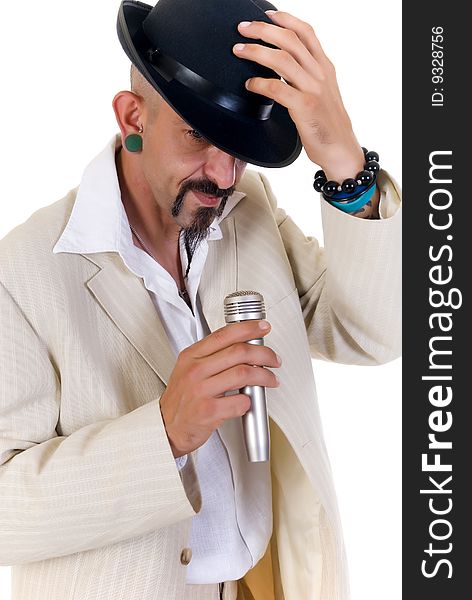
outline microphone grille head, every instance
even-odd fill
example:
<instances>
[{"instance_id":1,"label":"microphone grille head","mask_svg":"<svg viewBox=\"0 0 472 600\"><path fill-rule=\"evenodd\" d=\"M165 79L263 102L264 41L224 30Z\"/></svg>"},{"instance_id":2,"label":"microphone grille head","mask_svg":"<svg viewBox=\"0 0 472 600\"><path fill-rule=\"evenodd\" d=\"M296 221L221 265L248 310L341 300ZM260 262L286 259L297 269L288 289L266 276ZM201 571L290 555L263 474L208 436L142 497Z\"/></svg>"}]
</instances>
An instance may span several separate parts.
<instances>
[{"instance_id":1,"label":"microphone grille head","mask_svg":"<svg viewBox=\"0 0 472 600\"><path fill-rule=\"evenodd\" d=\"M237 291L232 293L225 297L228 299L242 296L246 296L250 295L255 296L259 296L262 300L262 296L258 292L245 290L246 291Z\"/></svg>"},{"instance_id":2,"label":"microphone grille head","mask_svg":"<svg viewBox=\"0 0 472 600\"><path fill-rule=\"evenodd\" d=\"M238 322L248 320L257 320L266 318L263 296L257 292L244 290L246 291L237 291L227 296L224 301L225 321L228 323Z\"/></svg>"}]
</instances>

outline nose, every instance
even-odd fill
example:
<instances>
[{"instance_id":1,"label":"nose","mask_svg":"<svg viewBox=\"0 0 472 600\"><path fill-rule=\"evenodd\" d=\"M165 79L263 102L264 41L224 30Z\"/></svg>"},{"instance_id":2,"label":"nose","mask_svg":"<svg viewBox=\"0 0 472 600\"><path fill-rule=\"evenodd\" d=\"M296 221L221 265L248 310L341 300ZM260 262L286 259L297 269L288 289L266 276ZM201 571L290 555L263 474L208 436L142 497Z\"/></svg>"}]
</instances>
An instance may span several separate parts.
<instances>
[{"instance_id":1,"label":"nose","mask_svg":"<svg viewBox=\"0 0 472 600\"><path fill-rule=\"evenodd\" d=\"M236 158L213 146L208 149L208 155L204 167L205 175L217 185L221 189L227 189L234 185L236 176Z\"/></svg>"}]
</instances>

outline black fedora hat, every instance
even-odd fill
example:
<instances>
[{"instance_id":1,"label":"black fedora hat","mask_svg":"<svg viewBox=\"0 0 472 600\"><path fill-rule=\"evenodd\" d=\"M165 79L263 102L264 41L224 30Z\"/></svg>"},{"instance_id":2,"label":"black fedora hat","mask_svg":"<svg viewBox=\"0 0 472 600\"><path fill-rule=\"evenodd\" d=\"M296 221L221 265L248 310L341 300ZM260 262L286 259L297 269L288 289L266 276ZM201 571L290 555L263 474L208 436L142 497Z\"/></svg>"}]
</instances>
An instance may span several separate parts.
<instances>
[{"instance_id":1,"label":"black fedora hat","mask_svg":"<svg viewBox=\"0 0 472 600\"><path fill-rule=\"evenodd\" d=\"M290 164L300 155L301 143L296 128L286 108L265 97L248 91L244 84L247 79L254 76L280 78L275 72L254 62L236 57L231 49L235 43L248 41L236 31L239 22L256 20L271 23L264 11L276 8L264 0L159 0L154 7L137 1L125 0L120 5L117 22L117 32L122 47L133 64L167 102L190 126L198 131L210 142L227 153L253 164L266 167L282 167Z\"/></svg>"}]
</instances>

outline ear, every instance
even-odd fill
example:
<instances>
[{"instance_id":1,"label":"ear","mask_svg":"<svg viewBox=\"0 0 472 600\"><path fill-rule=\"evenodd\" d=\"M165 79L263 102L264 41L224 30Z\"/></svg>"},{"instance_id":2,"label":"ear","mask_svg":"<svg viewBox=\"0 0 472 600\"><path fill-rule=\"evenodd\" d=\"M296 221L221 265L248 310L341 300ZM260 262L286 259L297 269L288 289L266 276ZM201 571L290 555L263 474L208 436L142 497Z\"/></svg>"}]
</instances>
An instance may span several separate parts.
<instances>
[{"instance_id":1,"label":"ear","mask_svg":"<svg viewBox=\"0 0 472 600\"><path fill-rule=\"evenodd\" d=\"M143 102L141 98L133 92L127 91L120 91L115 96L112 102L112 104L116 119L123 139L131 133L137 133L143 124Z\"/></svg>"}]
</instances>

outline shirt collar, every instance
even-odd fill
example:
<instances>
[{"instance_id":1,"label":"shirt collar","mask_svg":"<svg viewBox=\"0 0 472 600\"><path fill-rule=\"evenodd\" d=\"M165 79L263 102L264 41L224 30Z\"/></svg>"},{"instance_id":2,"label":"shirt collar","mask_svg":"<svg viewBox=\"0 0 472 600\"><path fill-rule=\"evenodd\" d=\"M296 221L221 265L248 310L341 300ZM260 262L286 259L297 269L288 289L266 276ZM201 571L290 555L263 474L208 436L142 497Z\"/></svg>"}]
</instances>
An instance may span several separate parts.
<instances>
[{"instance_id":1,"label":"shirt collar","mask_svg":"<svg viewBox=\"0 0 472 600\"><path fill-rule=\"evenodd\" d=\"M116 134L98 156L94 158L84 171L71 214L66 226L53 249L54 253L67 252L84 254L102 252L120 252L123 247L129 240L124 241L123 236L131 237L127 217L121 199L121 195L115 161L115 153L122 144L120 134ZM219 224L246 194L235 191L228 199L222 215L214 220L211 226L208 241L222 239L222 232Z\"/></svg>"}]
</instances>

